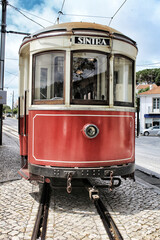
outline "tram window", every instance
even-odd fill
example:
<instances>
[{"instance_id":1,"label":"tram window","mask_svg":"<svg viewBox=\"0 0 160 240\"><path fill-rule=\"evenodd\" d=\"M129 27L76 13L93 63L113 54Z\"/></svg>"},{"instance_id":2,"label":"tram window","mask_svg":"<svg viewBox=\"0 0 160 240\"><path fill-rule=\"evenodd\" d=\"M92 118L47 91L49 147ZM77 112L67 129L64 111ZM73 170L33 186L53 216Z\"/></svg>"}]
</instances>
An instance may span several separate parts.
<instances>
[{"instance_id":1,"label":"tram window","mask_svg":"<svg viewBox=\"0 0 160 240\"><path fill-rule=\"evenodd\" d=\"M60 52L49 52L40 54L34 56L34 69L33 90L33 99L34 103L38 102L39 101L42 103L52 103L56 102L63 101L63 93L64 73L64 53Z\"/></svg>"},{"instance_id":2,"label":"tram window","mask_svg":"<svg viewBox=\"0 0 160 240\"><path fill-rule=\"evenodd\" d=\"M116 105L129 106L133 106L133 91L134 87L133 84L134 80L133 69L134 71L133 64L133 60L120 56L115 56L114 59L114 104Z\"/></svg>"},{"instance_id":3,"label":"tram window","mask_svg":"<svg viewBox=\"0 0 160 240\"><path fill-rule=\"evenodd\" d=\"M107 79L108 73L108 60L107 55L96 52L74 52L72 56L72 80L71 103L76 104L108 104L108 83Z\"/></svg>"}]
</instances>

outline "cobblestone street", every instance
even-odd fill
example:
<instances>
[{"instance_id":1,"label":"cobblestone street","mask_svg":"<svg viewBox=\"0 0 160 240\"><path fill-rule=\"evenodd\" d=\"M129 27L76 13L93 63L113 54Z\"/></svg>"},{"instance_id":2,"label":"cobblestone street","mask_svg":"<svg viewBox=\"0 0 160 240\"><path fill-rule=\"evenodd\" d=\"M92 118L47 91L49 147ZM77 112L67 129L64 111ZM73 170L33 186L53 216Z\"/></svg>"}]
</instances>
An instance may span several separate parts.
<instances>
[{"instance_id":1,"label":"cobblestone street","mask_svg":"<svg viewBox=\"0 0 160 240\"><path fill-rule=\"evenodd\" d=\"M160 195L148 187L144 186L139 183L133 183L130 181L124 181L120 187L110 192L107 190L102 190L101 192L103 199L120 231L125 240L154 240L160 240L160 228L159 224L160 220L160 209L159 205L160 199ZM103 225L91 201L89 200L87 192L83 190L74 190L69 196L64 188L52 191L49 215L47 237L48 240L53 239L57 240L62 239L93 239L97 240L102 239L108 239L105 232ZM24 180L16 180L18 181L7 182L0 185L0 239L26 240L31 238L31 236L38 207L39 188Z\"/></svg>"},{"instance_id":2,"label":"cobblestone street","mask_svg":"<svg viewBox=\"0 0 160 240\"><path fill-rule=\"evenodd\" d=\"M0 239L7 240L27 240L31 239L32 232L38 208L39 192L39 187L33 185L25 180L19 180L20 178L17 173L17 171L20 167L18 140L13 140L5 134L4 140L4 144L0 149L1 165L0 201ZM160 208L159 204L160 200L160 191L150 185L143 182L139 179L135 182L122 180L122 185L111 192L107 189L100 190L104 202L111 214L121 233L125 240L160 240ZM89 200L88 193L83 189L73 189L72 194L67 194L66 189L53 189L51 199L49 213L47 236L47 240L55 239L56 240L70 240L74 239L79 240L81 239L86 240L101 240L108 239L102 223L92 202ZM103 181L98 180L98 183Z\"/></svg>"},{"instance_id":3,"label":"cobblestone street","mask_svg":"<svg viewBox=\"0 0 160 240\"><path fill-rule=\"evenodd\" d=\"M155 192L150 186L145 186L138 182L134 183L128 180L127 180L118 188L113 191L109 193L105 190L102 191L103 199L106 204L109 208L111 214L121 233L125 240L159 240L160 238L160 193Z\"/></svg>"},{"instance_id":4,"label":"cobblestone street","mask_svg":"<svg viewBox=\"0 0 160 240\"><path fill-rule=\"evenodd\" d=\"M20 168L20 164L19 145L19 141L17 138L13 138L9 135L4 133L3 136L3 144L4 145L0 146L0 182L4 182L9 180L13 180L20 179L20 177L18 173L17 172Z\"/></svg>"}]
</instances>

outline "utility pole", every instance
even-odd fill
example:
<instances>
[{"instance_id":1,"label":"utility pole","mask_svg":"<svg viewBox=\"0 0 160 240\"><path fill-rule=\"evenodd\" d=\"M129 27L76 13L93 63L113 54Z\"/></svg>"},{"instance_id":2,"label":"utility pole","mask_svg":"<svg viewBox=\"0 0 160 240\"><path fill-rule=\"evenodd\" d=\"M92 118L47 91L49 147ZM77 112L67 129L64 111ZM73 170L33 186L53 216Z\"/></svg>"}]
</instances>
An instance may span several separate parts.
<instances>
[{"instance_id":1,"label":"utility pole","mask_svg":"<svg viewBox=\"0 0 160 240\"><path fill-rule=\"evenodd\" d=\"M6 14L7 6L7 2L6 0L2 0L2 12L1 29L1 41L0 64L0 90L4 91L3 90L4 86L4 68L5 52L5 46L6 30ZM0 104L0 145L2 145L2 122L3 108L3 104Z\"/></svg>"}]
</instances>

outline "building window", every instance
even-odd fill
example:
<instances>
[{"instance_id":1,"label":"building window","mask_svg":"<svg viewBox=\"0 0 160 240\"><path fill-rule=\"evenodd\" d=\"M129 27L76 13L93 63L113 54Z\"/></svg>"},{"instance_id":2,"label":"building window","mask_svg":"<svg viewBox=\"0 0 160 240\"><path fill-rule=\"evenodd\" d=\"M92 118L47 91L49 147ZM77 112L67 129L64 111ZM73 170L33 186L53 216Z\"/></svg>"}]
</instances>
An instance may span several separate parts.
<instances>
[{"instance_id":1,"label":"building window","mask_svg":"<svg viewBox=\"0 0 160 240\"><path fill-rule=\"evenodd\" d=\"M71 92L71 103L74 104L108 104L108 58L106 54L104 54L96 52L73 52L72 57L72 69Z\"/></svg>"},{"instance_id":2,"label":"building window","mask_svg":"<svg viewBox=\"0 0 160 240\"><path fill-rule=\"evenodd\" d=\"M160 111L160 98L153 98L153 109L159 109Z\"/></svg>"},{"instance_id":3,"label":"building window","mask_svg":"<svg viewBox=\"0 0 160 240\"><path fill-rule=\"evenodd\" d=\"M36 104L36 103L41 104L62 103L64 98L63 94L64 84L64 62L65 56L63 52L43 52L45 53L41 53L34 56L33 65L33 103Z\"/></svg>"},{"instance_id":4,"label":"building window","mask_svg":"<svg viewBox=\"0 0 160 240\"><path fill-rule=\"evenodd\" d=\"M134 61L130 59L120 55L115 55L114 60L114 105L127 106L134 106Z\"/></svg>"}]
</instances>

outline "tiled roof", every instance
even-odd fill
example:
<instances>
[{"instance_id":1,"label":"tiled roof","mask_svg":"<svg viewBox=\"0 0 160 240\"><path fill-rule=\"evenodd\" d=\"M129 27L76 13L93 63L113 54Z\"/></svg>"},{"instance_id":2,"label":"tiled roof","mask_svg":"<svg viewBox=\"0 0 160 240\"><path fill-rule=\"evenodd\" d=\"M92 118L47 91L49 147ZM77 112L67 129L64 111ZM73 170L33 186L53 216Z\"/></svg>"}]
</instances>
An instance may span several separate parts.
<instances>
[{"instance_id":1,"label":"tiled roof","mask_svg":"<svg viewBox=\"0 0 160 240\"><path fill-rule=\"evenodd\" d=\"M155 84L140 84L136 86L136 89L141 90L139 89L144 89L148 87L154 88L158 86Z\"/></svg>"},{"instance_id":2,"label":"tiled roof","mask_svg":"<svg viewBox=\"0 0 160 240\"><path fill-rule=\"evenodd\" d=\"M158 87L155 87L152 89L142 93L138 94L138 95L142 96L140 95L147 95L156 94L160 94L160 86L156 86Z\"/></svg>"}]
</instances>

